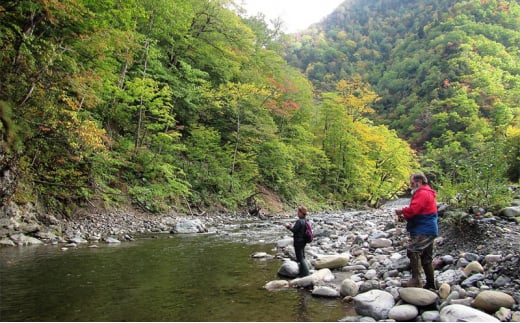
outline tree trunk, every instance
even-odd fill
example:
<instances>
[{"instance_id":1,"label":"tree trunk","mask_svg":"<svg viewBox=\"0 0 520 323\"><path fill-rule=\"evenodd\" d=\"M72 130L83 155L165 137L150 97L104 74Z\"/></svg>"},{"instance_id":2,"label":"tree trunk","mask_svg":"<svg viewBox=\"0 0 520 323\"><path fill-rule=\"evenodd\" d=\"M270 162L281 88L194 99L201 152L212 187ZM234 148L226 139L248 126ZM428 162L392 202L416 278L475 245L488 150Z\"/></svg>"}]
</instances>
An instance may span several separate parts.
<instances>
[{"instance_id":1,"label":"tree trunk","mask_svg":"<svg viewBox=\"0 0 520 323\"><path fill-rule=\"evenodd\" d=\"M144 142L144 135L141 139L141 130L143 126L145 110L146 107L144 106L142 96L139 107L138 118L138 123L135 136L134 156L137 155L138 148L140 147L140 143ZM143 75L146 76L147 70L148 56L150 45L150 41L152 29L154 22L154 16L155 12L151 15L149 23L149 28L146 40L145 45L143 56Z\"/></svg>"},{"instance_id":2,"label":"tree trunk","mask_svg":"<svg viewBox=\"0 0 520 323\"><path fill-rule=\"evenodd\" d=\"M229 191L232 192L233 188L233 180L234 172L237 156L239 144L240 136L240 121L241 123L240 116L240 108L238 108L237 113L237 119L236 138L235 147L233 155L233 160L230 172L231 177L230 182L230 186Z\"/></svg>"}]
</instances>

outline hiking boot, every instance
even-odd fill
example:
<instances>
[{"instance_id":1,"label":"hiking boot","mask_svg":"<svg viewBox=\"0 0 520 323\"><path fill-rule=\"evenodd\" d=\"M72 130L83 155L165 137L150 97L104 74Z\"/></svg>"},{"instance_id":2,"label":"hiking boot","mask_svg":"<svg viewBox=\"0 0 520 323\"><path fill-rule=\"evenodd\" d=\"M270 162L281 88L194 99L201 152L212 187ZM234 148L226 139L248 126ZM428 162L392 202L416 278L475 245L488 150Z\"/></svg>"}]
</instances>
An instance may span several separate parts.
<instances>
[{"instance_id":1,"label":"hiking boot","mask_svg":"<svg viewBox=\"0 0 520 323\"><path fill-rule=\"evenodd\" d=\"M425 289L436 290L435 282L434 277L434 270L433 265L432 263L428 263L426 264L422 264L422 267L426 277L426 283L424 286Z\"/></svg>"},{"instance_id":2,"label":"hiking boot","mask_svg":"<svg viewBox=\"0 0 520 323\"><path fill-rule=\"evenodd\" d=\"M299 264L299 277L304 277L309 275L309 267L306 259L304 258L302 262L300 263Z\"/></svg>"},{"instance_id":3,"label":"hiking boot","mask_svg":"<svg viewBox=\"0 0 520 323\"><path fill-rule=\"evenodd\" d=\"M419 266L420 261L419 254L410 252L409 254L412 276L408 281L402 283L403 288L404 287L415 287L422 288L423 285L421 280L420 273L420 264Z\"/></svg>"},{"instance_id":4,"label":"hiking boot","mask_svg":"<svg viewBox=\"0 0 520 323\"><path fill-rule=\"evenodd\" d=\"M405 287L414 287L423 288L423 286L422 281L418 278L413 276L407 281L402 283L402 286Z\"/></svg>"}]
</instances>

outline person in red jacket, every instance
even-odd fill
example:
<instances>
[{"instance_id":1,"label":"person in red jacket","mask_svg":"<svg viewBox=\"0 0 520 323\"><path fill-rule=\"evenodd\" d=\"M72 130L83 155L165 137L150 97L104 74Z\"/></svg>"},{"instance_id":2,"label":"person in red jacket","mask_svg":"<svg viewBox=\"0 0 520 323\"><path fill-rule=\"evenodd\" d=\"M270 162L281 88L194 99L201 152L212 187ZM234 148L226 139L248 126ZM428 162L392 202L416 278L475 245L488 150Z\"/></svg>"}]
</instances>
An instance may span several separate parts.
<instances>
[{"instance_id":1,"label":"person in red jacket","mask_svg":"<svg viewBox=\"0 0 520 323\"><path fill-rule=\"evenodd\" d=\"M412 278L402 285L406 287L423 287L420 275L420 267L422 267L426 277L426 284L424 288L431 289L435 289L434 272L432 261L434 241L438 234L438 218L436 198L436 192L428 185L428 181L426 177L423 173L416 173L410 176L410 184L412 191L412 198L408 207L395 210L396 214L407 222L406 228L410 236L410 240L407 247L407 255L410 260L412 274Z\"/></svg>"}]
</instances>

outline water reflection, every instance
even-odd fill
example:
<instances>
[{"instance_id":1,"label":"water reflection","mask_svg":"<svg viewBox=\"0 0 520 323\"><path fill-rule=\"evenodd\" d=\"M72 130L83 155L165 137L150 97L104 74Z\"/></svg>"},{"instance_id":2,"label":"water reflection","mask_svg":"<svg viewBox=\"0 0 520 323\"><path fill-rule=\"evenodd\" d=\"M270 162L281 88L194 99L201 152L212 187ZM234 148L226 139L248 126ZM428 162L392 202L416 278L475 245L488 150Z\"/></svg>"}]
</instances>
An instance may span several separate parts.
<instances>
[{"instance_id":1,"label":"water reflection","mask_svg":"<svg viewBox=\"0 0 520 323\"><path fill-rule=\"evenodd\" d=\"M346 315L340 300L313 298L308 291L295 289L273 292L266 291L263 286L269 281L281 278L275 275L281 263L278 259L254 259L249 256L256 252L272 253L273 244L243 244L221 239L216 236L178 236L167 235L152 239L144 237L133 242L124 243L115 248L102 245L97 248L84 247L61 252L58 246L47 246L0 249L0 321L9 321L336 321Z\"/></svg>"},{"instance_id":2,"label":"water reflection","mask_svg":"<svg viewBox=\"0 0 520 323\"><path fill-rule=\"evenodd\" d=\"M313 298L312 297L308 292L303 290L298 290L299 298L294 309L295 311L295 316L297 321L311 321L311 317L307 309L309 300L309 298Z\"/></svg>"}]
</instances>

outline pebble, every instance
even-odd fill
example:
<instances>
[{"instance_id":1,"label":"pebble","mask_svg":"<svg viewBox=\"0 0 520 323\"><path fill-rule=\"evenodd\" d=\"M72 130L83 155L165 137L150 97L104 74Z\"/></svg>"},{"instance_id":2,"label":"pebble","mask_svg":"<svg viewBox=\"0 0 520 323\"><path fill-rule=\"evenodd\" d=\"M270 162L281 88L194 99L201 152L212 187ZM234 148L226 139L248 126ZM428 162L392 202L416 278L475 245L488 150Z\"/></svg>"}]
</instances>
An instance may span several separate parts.
<instances>
[{"instance_id":1,"label":"pebble","mask_svg":"<svg viewBox=\"0 0 520 323\"><path fill-rule=\"evenodd\" d=\"M276 281L271 281L265 284L264 287L265 289L270 290L279 290L289 288L289 282L286 280L274 280Z\"/></svg>"},{"instance_id":2,"label":"pebble","mask_svg":"<svg viewBox=\"0 0 520 323\"><path fill-rule=\"evenodd\" d=\"M450 293L451 289L451 287L449 284L445 283L443 283L439 288L438 294L439 292L439 297L442 299L446 299Z\"/></svg>"},{"instance_id":3,"label":"pebble","mask_svg":"<svg viewBox=\"0 0 520 323\"><path fill-rule=\"evenodd\" d=\"M391 308L389 312L388 318L392 319L398 322L402 322L414 320L418 316L419 312L417 307L413 305L407 304L403 304L405 305L398 305Z\"/></svg>"},{"instance_id":4,"label":"pebble","mask_svg":"<svg viewBox=\"0 0 520 323\"><path fill-rule=\"evenodd\" d=\"M483 310L487 312L494 312L498 310L502 307L508 308L512 308L516 303L512 296L500 291L483 291L478 294L474 300L471 305L476 308Z\"/></svg>"},{"instance_id":5,"label":"pebble","mask_svg":"<svg viewBox=\"0 0 520 323\"><path fill-rule=\"evenodd\" d=\"M436 293L429 290L420 288L412 287L408 287L404 288L399 288L399 294L401 299L409 304L420 306L425 306L433 304L437 301L439 297Z\"/></svg>"}]
</instances>

